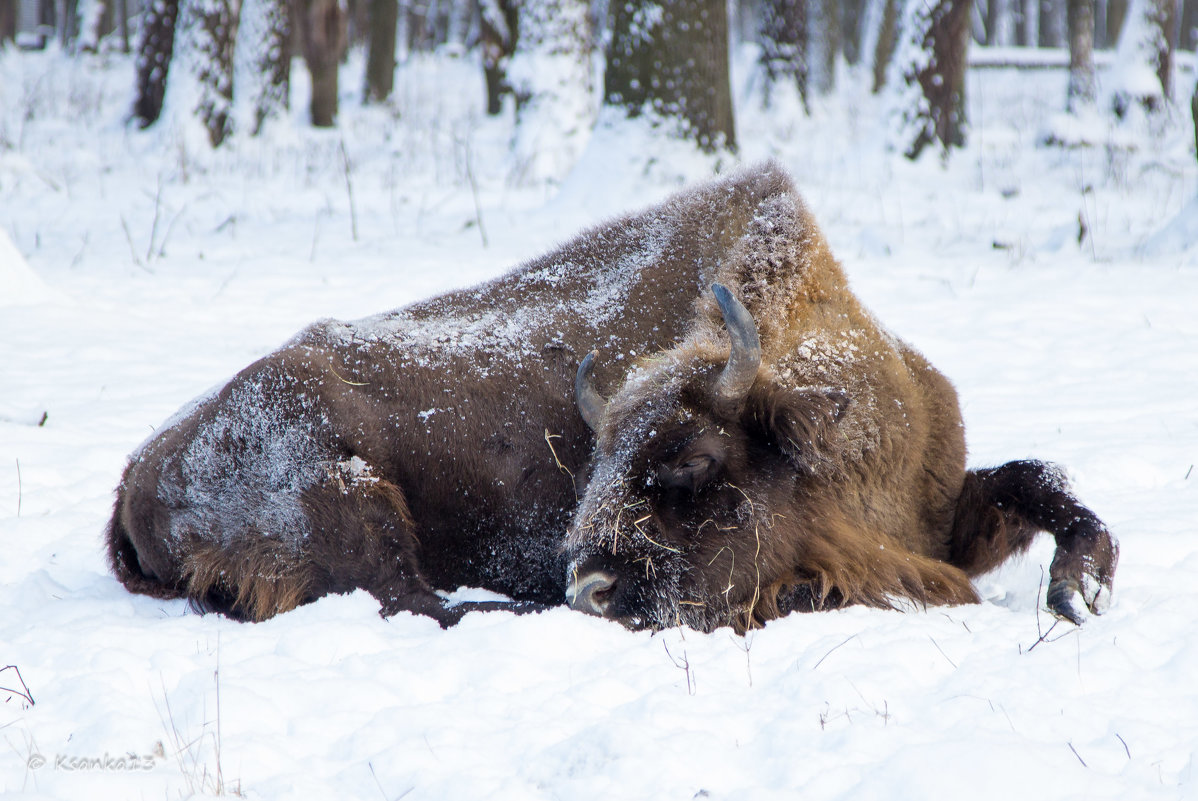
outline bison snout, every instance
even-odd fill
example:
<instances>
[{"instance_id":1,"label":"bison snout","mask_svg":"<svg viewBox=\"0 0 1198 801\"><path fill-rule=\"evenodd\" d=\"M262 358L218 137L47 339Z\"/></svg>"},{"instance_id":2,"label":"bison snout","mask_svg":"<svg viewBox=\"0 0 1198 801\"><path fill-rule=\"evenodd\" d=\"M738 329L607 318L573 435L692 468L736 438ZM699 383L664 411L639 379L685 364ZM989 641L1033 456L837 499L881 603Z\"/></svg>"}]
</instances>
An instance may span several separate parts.
<instances>
[{"instance_id":1,"label":"bison snout","mask_svg":"<svg viewBox=\"0 0 1198 801\"><path fill-rule=\"evenodd\" d=\"M598 570L580 576L576 575L571 580L566 591L567 604L573 609L597 616L606 617L609 611L616 580L614 575L605 571Z\"/></svg>"}]
</instances>

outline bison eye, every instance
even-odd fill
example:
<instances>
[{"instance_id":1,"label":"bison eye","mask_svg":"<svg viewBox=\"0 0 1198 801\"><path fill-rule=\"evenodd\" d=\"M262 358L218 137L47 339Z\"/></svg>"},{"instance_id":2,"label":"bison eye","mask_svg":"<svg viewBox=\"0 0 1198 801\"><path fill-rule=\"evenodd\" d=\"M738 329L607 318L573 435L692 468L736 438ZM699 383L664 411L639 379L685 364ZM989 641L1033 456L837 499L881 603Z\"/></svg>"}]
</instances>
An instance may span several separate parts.
<instances>
[{"instance_id":1,"label":"bison eye","mask_svg":"<svg viewBox=\"0 0 1198 801\"><path fill-rule=\"evenodd\" d=\"M720 460L714 455L706 453L694 453L677 462L661 465L658 470L658 477L661 485L667 489L688 491L694 495L717 474L721 465Z\"/></svg>"}]
</instances>

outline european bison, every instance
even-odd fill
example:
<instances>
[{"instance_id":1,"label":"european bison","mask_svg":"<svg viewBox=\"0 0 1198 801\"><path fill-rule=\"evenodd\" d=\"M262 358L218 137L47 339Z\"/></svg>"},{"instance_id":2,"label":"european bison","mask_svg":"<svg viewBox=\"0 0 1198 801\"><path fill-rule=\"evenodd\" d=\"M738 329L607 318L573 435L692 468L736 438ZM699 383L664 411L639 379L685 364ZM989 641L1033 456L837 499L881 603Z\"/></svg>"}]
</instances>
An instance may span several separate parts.
<instances>
[{"instance_id":1,"label":"european bison","mask_svg":"<svg viewBox=\"0 0 1198 801\"><path fill-rule=\"evenodd\" d=\"M966 473L960 416L953 387L915 352L882 330L856 301L814 223L782 170L768 164L674 197L654 209L604 225L495 281L354 323L320 322L169 422L133 455L120 487L108 538L111 568L129 589L160 597L186 597L200 608L257 621L330 593L364 588L380 600L385 615L409 609L449 625L474 608L535 608L562 603L634 626L749 627L790 611L853 604L976 602L968 577L995 566L1043 528L1057 537L1048 605L1071 620L1105 608L1118 551L1102 523L1072 497L1058 470L1033 461ZM491 589L514 599L512 604L449 605L437 591L466 585Z\"/></svg>"}]
</instances>

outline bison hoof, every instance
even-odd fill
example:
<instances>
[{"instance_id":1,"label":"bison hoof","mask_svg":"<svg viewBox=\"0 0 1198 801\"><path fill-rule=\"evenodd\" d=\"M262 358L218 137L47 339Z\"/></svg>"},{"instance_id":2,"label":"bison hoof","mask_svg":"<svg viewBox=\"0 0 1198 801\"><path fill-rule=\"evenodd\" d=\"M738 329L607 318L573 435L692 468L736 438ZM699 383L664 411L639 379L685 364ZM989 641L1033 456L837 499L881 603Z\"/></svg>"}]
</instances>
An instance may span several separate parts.
<instances>
[{"instance_id":1,"label":"bison hoof","mask_svg":"<svg viewBox=\"0 0 1198 801\"><path fill-rule=\"evenodd\" d=\"M1111 588L1087 574L1080 582L1073 578L1057 578L1050 582L1046 599L1047 606L1052 613L1077 625L1081 625L1089 615L1100 615L1106 612L1110 605Z\"/></svg>"}]
</instances>

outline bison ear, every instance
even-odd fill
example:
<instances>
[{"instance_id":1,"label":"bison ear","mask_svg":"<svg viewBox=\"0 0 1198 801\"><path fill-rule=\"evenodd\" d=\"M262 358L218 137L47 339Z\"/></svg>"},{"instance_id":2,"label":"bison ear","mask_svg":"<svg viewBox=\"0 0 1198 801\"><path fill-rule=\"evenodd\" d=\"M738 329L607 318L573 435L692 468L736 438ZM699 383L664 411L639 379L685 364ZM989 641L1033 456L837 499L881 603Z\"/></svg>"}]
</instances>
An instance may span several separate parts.
<instances>
[{"instance_id":1,"label":"bison ear","mask_svg":"<svg viewBox=\"0 0 1198 801\"><path fill-rule=\"evenodd\" d=\"M807 473L815 473L821 468L835 463L835 441L839 435L837 426L851 402L849 396L841 390L832 388L814 388L788 389L775 386L751 399L746 412L752 416L752 421L779 450L800 470Z\"/></svg>"}]
</instances>

